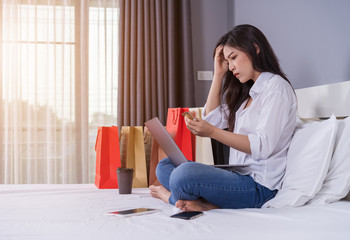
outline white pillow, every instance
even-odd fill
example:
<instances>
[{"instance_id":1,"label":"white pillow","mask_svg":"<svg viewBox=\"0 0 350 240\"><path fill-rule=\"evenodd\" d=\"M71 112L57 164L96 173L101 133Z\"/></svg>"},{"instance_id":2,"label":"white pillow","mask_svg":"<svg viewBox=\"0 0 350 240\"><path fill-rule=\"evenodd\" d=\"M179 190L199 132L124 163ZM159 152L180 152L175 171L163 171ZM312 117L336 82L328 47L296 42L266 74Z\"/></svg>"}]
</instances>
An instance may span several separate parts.
<instances>
[{"instance_id":1,"label":"white pillow","mask_svg":"<svg viewBox=\"0 0 350 240\"><path fill-rule=\"evenodd\" d=\"M346 197L345 196L344 200L350 201L350 193L348 193Z\"/></svg>"},{"instance_id":2,"label":"white pillow","mask_svg":"<svg viewBox=\"0 0 350 240\"><path fill-rule=\"evenodd\" d=\"M302 206L309 200L314 197L319 190L320 190L327 173L334 145L337 127L337 121L333 114L330 119L319 122L303 123L298 125L294 133L287 155L287 165L284 180L282 187L274 198L265 203L263 207L272 207L277 208Z\"/></svg>"},{"instance_id":3,"label":"white pillow","mask_svg":"<svg viewBox=\"0 0 350 240\"><path fill-rule=\"evenodd\" d=\"M350 190L350 117L338 121L338 127L333 156L331 160L330 167L321 189L316 195L314 199L310 200L309 204L322 204L334 202L339 200L343 198L347 195Z\"/></svg>"}]
</instances>

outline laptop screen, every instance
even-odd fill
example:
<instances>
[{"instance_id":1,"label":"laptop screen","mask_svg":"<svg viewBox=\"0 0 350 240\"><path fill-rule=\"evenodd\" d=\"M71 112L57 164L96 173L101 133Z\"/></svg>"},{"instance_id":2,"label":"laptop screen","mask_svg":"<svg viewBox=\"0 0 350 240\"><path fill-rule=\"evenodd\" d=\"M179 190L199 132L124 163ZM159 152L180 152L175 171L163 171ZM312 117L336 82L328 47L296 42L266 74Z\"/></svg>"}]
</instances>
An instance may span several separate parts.
<instances>
[{"instance_id":1,"label":"laptop screen","mask_svg":"<svg viewBox=\"0 0 350 240\"><path fill-rule=\"evenodd\" d=\"M167 131L161 123L157 117L156 117L146 122L145 121L145 125L151 133L154 138L158 143L165 153L173 163L175 166L179 166L179 165L188 161L175 142Z\"/></svg>"}]
</instances>

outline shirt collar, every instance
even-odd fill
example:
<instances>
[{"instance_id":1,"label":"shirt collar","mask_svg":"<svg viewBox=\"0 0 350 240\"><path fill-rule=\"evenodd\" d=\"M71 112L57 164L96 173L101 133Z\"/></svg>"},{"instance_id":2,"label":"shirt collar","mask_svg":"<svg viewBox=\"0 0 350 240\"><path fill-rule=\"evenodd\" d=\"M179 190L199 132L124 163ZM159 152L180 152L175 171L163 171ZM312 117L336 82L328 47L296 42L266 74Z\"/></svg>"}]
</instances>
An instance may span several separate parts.
<instances>
[{"instance_id":1,"label":"shirt collar","mask_svg":"<svg viewBox=\"0 0 350 240\"><path fill-rule=\"evenodd\" d=\"M249 94L253 99L264 89L264 87L269 79L273 76L273 74L269 72L262 72L257 79L251 88Z\"/></svg>"}]
</instances>

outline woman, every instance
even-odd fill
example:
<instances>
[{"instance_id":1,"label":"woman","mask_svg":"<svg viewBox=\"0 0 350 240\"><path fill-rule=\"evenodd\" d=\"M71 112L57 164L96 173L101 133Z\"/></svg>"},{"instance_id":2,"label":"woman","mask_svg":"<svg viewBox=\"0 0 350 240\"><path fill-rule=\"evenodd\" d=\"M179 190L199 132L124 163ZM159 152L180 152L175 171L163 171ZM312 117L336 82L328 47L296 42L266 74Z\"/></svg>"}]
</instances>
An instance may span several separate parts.
<instances>
[{"instance_id":1,"label":"woman","mask_svg":"<svg viewBox=\"0 0 350 240\"><path fill-rule=\"evenodd\" d=\"M247 164L248 166L237 169L233 172L194 162L185 163L176 168L169 159L162 160L157 167L156 174L162 186L150 186L152 196L159 198L168 203L174 204L183 211L203 211L218 208L259 208L266 202L274 197L281 186L286 166L286 156L296 124L296 99L294 91L290 83L280 67L277 58L263 33L255 27L250 25L239 25L222 37L217 44L214 54L214 74L212 83L203 113L203 119L197 118L193 120L185 119L187 127L196 135L215 139L230 147L229 164ZM228 127L228 131L222 130Z\"/></svg>"}]
</instances>

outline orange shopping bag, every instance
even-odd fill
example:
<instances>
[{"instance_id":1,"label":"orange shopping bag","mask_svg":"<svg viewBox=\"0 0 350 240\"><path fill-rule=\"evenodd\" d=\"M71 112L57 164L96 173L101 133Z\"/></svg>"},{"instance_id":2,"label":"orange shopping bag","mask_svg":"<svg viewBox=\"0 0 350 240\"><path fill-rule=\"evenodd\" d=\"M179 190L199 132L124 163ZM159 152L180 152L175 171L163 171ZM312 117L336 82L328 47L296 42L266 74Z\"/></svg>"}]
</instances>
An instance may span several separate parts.
<instances>
[{"instance_id":1,"label":"orange shopping bag","mask_svg":"<svg viewBox=\"0 0 350 240\"><path fill-rule=\"evenodd\" d=\"M195 161L195 135L192 134L187 128L185 123L184 118L182 115L183 112L189 111L189 108L168 108L168 111L166 128L169 133L173 138L177 145L183 153L187 160Z\"/></svg>"},{"instance_id":2,"label":"orange shopping bag","mask_svg":"<svg viewBox=\"0 0 350 240\"><path fill-rule=\"evenodd\" d=\"M117 173L117 168L121 166L119 145L118 132L118 127L113 126L111 127L98 127L98 131L95 148L96 154L96 166L95 185L100 189L105 189L118 188Z\"/></svg>"},{"instance_id":3,"label":"orange shopping bag","mask_svg":"<svg viewBox=\"0 0 350 240\"><path fill-rule=\"evenodd\" d=\"M159 183L156 174L156 168L160 160L161 160L167 157L167 156L161 148L156 140L153 137L152 142L153 140L152 144L150 160L150 164L149 177L149 186L152 185L159 185Z\"/></svg>"}]
</instances>

